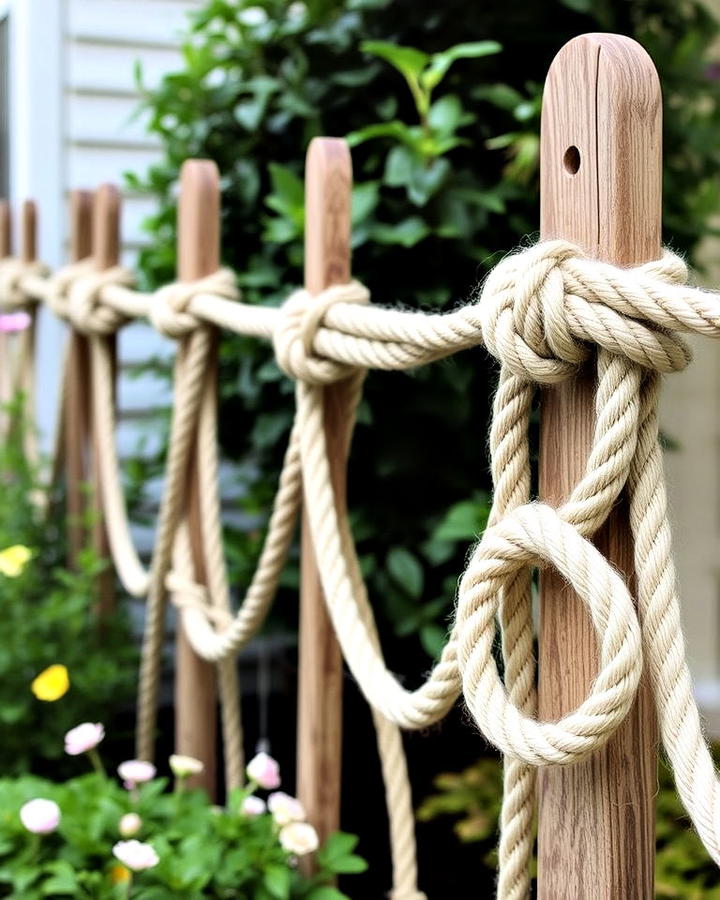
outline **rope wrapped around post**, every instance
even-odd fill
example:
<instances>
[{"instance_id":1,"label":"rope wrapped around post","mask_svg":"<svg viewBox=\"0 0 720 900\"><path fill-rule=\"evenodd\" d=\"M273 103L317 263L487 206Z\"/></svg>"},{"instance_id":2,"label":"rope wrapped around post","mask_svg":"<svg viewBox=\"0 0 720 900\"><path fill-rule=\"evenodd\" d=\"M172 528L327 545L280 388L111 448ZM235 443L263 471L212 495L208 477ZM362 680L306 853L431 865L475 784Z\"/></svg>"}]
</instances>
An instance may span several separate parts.
<instances>
[{"instance_id":1,"label":"rope wrapped around post","mask_svg":"<svg viewBox=\"0 0 720 900\"><path fill-rule=\"evenodd\" d=\"M322 314L310 316L299 294L281 310L233 304L211 283L188 292L176 314L193 313L183 330L218 321L240 332L273 338L280 363L297 382L297 414L265 549L245 604L231 622L216 611L205 613L203 596L177 574L172 581L172 539L182 519L179 486L201 403L201 373L206 349L201 339L185 361L178 390L178 432L171 442L167 490L153 565L156 601L168 582L179 590L188 635L198 653L213 661L229 658L255 630L271 600L295 522L301 478L329 612L349 666L369 702L385 718L405 728L423 728L443 717L461 693L482 732L518 764L516 778L532 783L528 767L573 763L603 744L619 725L634 697L643 661L647 662L665 746L675 772L679 792L709 853L720 864L720 786L703 736L686 661L680 623L657 424L658 375L682 370L691 358L679 332L720 337L719 295L687 286L685 264L672 254L634 269L622 269L585 258L572 244L553 240L509 256L491 273L476 301L442 316L371 307L364 289L352 284L321 294ZM490 525L474 550L460 583L455 623L442 654L426 683L408 692L387 668L380 649L372 611L359 575L347 517L336 514L324 443L319 385L366 368L407 369L482 343L501 361L491 440L495 496ZM555 564L585 599L600 640L602 666L589 695L577 710L555 723L536 722L531 625L525 613L530 566ZM567 502L556 510L530 501L528 425L534 385L570 378L595 353L597 358L596 430L586 472ZM639 591L639 621L624 584L588 541L627 485L630 497ZM532 845L527 801L514 797L512 780L507 795L516 806L506 817L499 896L516 898ZM17 278L13 287L43 298L64 317L71 316L74 286L89 276L86 262L42 282L37 273ZM105 333L108 323L94 312L100 306L132 308L131 316L150 309L153 295L137 295L116 281L93 286L92 302L78 315L90 333ZM506 678L514 682L508 693L491 656L498 612L503 633ZM144 710L153 707L158 666L151 652L143 664ZM149 606L150 642L156 651L164 601ZM141 728L142 747L151 747L152 728L147 720Z\"/></svg>"}]
</instances>

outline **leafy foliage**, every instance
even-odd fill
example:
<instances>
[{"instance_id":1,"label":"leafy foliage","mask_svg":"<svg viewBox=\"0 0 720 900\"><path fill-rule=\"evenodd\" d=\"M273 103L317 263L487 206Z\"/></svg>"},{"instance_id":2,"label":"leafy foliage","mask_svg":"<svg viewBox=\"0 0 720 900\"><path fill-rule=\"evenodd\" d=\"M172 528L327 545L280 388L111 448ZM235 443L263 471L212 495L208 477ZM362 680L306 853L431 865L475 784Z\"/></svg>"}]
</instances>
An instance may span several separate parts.
<instances>
[{"instance_id":1,"label":"leafy foliage","mask_svg":"<svg viewBox=\"0 0 720 900\"><path fill-rule=\"evenodd\" d=\"M274 304L302 280L303 154L310 138L325 133L347 136L353 148L356 185L353 196L354 274L371 288L375 301L428 310L448 309L467 299L494 260L537 228L537 177L541 83L553 54L573 34L608 29L634 36L646 44L659 66L666 97L666 218L676 248L691 251L710 229L707 217L717 206L720 135L720 84L704 62L718 24L699 2L666 0L568 0L543 4L391 3L386 0L209 0L192 21L183 50L183 67L143 94L150 129L162 142L165 158L146 173L127 176L130 188L155 195L161 208L145 223L154 240L139 260L148 282L154 285L174 277L175 189L180 164L189 156L215 159L223 177L223 257L236 271L247 302ZM451 360L408 374L370 373L354 443L349 502L370 593L383 599L379 623L403 641L416 636L431 655L437 653L453 601L456 577L477 528L449 541L437 535L453 509L489 486L484 450L493 368L481 351L469 351ZM221 351L221 442L227 456L238 461L247 512L259 523L265 520L292 415L291 386L277 369L268 347L255 340L224 334ZM228 551L236 580L247 581L261 537L255 529L228 532ZM482 521L485 499L470 516Z\"/></svg>"},{"instance_id":2,"label":"leafy foliage","mask_svg":"<svg viewBox=\"0 0 720 900\"><path fill-rule=\"evenodd\" d=\"M717 868L700 841L677 795L669 766L661 759L659 770L659 788L656 799L656 897L678 900L713 900L720 897L720 887L717 882ZM425 799L418 810L418 819L425 822L449 815L455 819L454 830L461 842L478 844L484 861L492 869L496 864L495 848L502 792L502 771L500 762L493 758L484 758L460 773L441 773L435 779L436 792ZM716 745L714 755L717 764L720 752Z\"/></svg>"},{"instance_id":3,"label":"leafy foliage","mask_svg":"<svg viewBox=\"0 0 720 900\"><path fill-rule=\"evenodd\" d=\"M136 811L143 823L137 838L152 845L161 860L156 867L134 875L132 897L136 900L164 900L212 898L223 900L347 900L347 896L332 886L334 875L364 871L365 862L354 853L358 838L345 833L334 833L317 853L318 873L306 878L290 864L290 857L278 841L272 815L245 816L239 811L246 792L235 790L225 808L213 807L203 791L165 792L166 779L154 779L132 794L101 774L94 773L72 779L61 785L31 776L0 780L0 895L6 885L11 896L29 899L71 897L80 900L113 900L128 896L128 884L117 880L118 863L112 856L112 847L120 838L117 825L124 814ZM40 838L25 831L17 814L24 802L36 797L54 800L63 812L58 832Z\"/></svg>"},{"instance_id":4,"label":"leafy foliage","mask_svg":"<svg viewBox=\"0 0 720 900\"><path fill-rule=\"evenodd\" d=\"M128 622L121 613L104 619L102 631L92 613L93 581L104 566L89 548L80 554L77 571L68 571L64 566L63 516L45 516L31 499L40 486L38 472L24 452L22 399L8 412L18 424L0 447L0 549L21 543L31 549L33 557L19 577L0 576L0 602L4 614L0 655L0 770L5 775L23 771L62 754L62 735L72 726L92 714L92 709L103 708L109 716L131 702L135 669L135 652ZM69 693L51 706L33 697L29 686L34 677L49 665L62 663L70 670L71 686Z\"/></svg>"}]
</instances>

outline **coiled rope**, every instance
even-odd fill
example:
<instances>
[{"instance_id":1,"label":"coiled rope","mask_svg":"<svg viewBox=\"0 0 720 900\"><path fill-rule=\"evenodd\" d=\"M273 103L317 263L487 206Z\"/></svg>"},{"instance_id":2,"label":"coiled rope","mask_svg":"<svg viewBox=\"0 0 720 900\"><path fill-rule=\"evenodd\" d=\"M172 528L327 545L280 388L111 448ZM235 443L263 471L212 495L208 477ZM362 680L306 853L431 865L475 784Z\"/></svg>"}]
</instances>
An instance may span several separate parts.
<instances>
[{"instance_id":1,"label":"coiled rope","mask_svg":"<svg viewBox=\"0 0 720 900\"><path fill-rule=\"evenodd\" d=\"M506 258L492 272L475 302L440 316L369 306L367 290L355 283L333 287L316 298L298 291L278 310L229 301L207 280L151 316L158 295L141 295L116 282L100 284L80 315L92 333L102 330L97 305L113 308L119 319L146 315L157 325L172 313L187 318L164 329L180 328L188 340L176 373L176 395L165 491L149 581L148 624L141 676L139 747L151 748L166 584L172 577L172 547L185 511L175 484L186 465L201 409L203 362L208 352L208 323L273 340L278 363L297 381L297 411L263 554L243 606L232 620L217 615L208 597L175 572L183 622L195 650L207 659L225 660L239 649L270 602L293 529L301 483L326 603L346 661L380 723L420 729L442 718L461 694L480 729L506 756L498 894L504 900L528 897L535 773L537 766L570 764L589 755L612 736L633 703L644 661L648 670L663 739L682 800L712 858L720 865L720 789L693 697L681 630L657 421L658 375L682 370L691 359L679 331L720 337L719 295L687 286L685 265L674 255L629 270L587 259L571 243L545 242ZM500 384L495 398L491 442L494 500L488 528L473 550L459 585L455 621L439 660L424 683L414 691L405 689L386 666L345 513L334 497L323 425L323 384L352 377L358 386L350 402L356 406L364 368L407 369L483 343L501 363ZM585 602L599 640L600 669L584 702L557 722L537 721L529 584L532 567L555 565ZM571 377L594 355L598 378L595 435L584 476L559 510L530 500L529 417L535 384L554 384ZM628 490L638 586L637 613L623 580L588 540L606 519L623 488ZM504 683L492 655L497 617L502 637ZM36 276L15 280L42 296L46 291Z\"/></svg>"}]
</instances>

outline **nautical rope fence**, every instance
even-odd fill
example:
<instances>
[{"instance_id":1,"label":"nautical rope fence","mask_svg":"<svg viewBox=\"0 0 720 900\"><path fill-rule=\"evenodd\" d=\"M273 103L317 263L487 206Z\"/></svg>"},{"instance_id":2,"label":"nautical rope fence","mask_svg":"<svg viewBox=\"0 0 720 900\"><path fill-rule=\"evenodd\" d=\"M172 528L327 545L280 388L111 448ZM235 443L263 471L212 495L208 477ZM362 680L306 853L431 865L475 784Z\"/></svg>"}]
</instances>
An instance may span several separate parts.
<instances>
[{"instance_id":1,"label":"nautical rope fence","mask_svg":"<svg viewBox=\"0 0 720 900\"><path fill-rule=\"evenodd\" d=\"M528 897L535 774L537 768L577 764L606 744L630 715L643 673L649 678L662 738L681 798L709 854L720 866L720 788L694 699L681 631L656 410L661 375L682 371L692 357L680 333L720 337L720 295L688 285L685 263L667 250L659 260L626 268L589 258L579 246L564 240L545 240L503 259L469 303L441 316L371 305L368 288L352 280L315 293L295 291L279 309L242 304L227 269L145 294L132 290L132 274L114 265L101 270L85 259L49 276L35 261L0 260L0 303L17 310L42 303L90 340L92 416L102 507L116 573L131 594L148 598L138 709L138 754L151 757L167 593L174 595L185 637L198 657L218 665L229 783L242 779L242 748L234 657L259 630L273 599L303 505L327 610L345 661L373 711L386 781L395 862L394 900L418 898L411 801L399 728L422 729L442 719L461 696L481 733L507 757L498 894L504 900ZM489 526L472 550L459 582L455 619L438 663L417 689L406 689L385 663L344 504L333 482L327 432L326 386L345 383L342 446L348 443L366 369L409 370L481 344L501 363L490 441L494 496ZM280 368L296 382L296 414L261 556L242 604L232 613L222 551L218 497L212 327L270 340ZM114 436L113 360L108 336L141 316L163 333L183 342L175 367L173 416L163 496L151 564L146 570L133 544L119 478ZM580 596L598 639L598 672L579 706L552 722L538 719L530 593L532 569L555 568ZM531 500L529 422L535 388L570 381L590 366L596 372L594 437L583 476L558 507ZM590 540L627 493L637 581L637 609L625 580ZM204 578L193 561L186 489L189 471L196 476ZM502 641L503 678L492 653L499 627Z\"/></svg>"}]
</instances>

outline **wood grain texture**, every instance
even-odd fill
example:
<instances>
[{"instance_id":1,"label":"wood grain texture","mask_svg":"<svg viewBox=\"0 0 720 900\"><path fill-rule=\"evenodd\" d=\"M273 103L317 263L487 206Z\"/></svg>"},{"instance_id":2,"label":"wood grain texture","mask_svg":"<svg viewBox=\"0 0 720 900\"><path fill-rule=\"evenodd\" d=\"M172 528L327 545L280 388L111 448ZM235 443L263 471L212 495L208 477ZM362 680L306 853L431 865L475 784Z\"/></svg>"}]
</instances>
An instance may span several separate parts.
<instances>
[{"instance_id":1,"label":"wood grain texture","mask_svg":"<svg viewBox=\"0 0 720 900\"><path fill-rule=\"evenodd\" d=\"M96 190L93 198L92 243L91 252L96 268L101 270L115 267L120 261L120 237L121 203L119 191L113 184L103 184ZM110 545L104 520L95 432L92 422L92 396L90 401L91 419L91 448L90 471L92 522L90 540L97 557L107 561L111 559ZM96 593L95 610L101 618L111 613L116 606L115 585L115 575L112 565L108 566L98 577L95 584ZM114 381L117 370L117 336L113 334L94 338L105 343L111 356ZM113 403L116 396L113 389Z\"/></svg>"},{"instance_id":2,"label":"wood grain texture","mask_svg":"<svg viewBox=\"0 0 720 900\"><path fill-rule=\"evenodd\" d=\"M22 261L27 263L34 262L37 258L37 210L35 202L31 200L25 200L22 205L21 218L21 224L20 245L19 254Z\"/></svg>"},{"instance_id":3,"label":"wood grain texture","mask_svg":"<svg viewBox=\"0 0 720 900\"><path fill-rule=\"evenodd\" d=\"M5 332L0 332L0 406L5 408L12 398L12 360L10 336ZM5 200L0 200L0 258L9 257L12 252L12 217L9 203ZM4 414L0 414L0 429L5 433L8 426L7 418Z\"/></svg>"},{"instance_id":4,"label":"wood grain texture","mask_svg":"<svg viewBox=\"0 0 720 900\"><path fill-rule=\"evenodd\" d=\"M187 780L190 786L203 788L214 799L217 788L217 693L215 665L204 660L196 654L182 628L178 625L176 643L175 716L176 752L199 759L204 763L204 772ZM220 263L220 191L218 169L212 161L187 160L181 169L178 229L178 278L182 281L192 281L215 272ZM188 480L188 520L195 579L198 584L207 584L197 486L197 454L193 451L190 462ZM216 333L207 362L210 371L206 377L217 379ZM181 342L177 353L183 354L192 335Z\"/></svg>"},{"instance_id":5,"label":"wood grain texture","mask_svg":"<svg viewBox=\"0 0 720 900\"><path fill-rule=\"evenodd\" d=\"M541 149L541 238L566 238L579 244L589 255L621 265L633 265L659 257L661 250L661 95L655 68L643 48L628 38L607 34L587 34L568 42L558 54L549 71L543 102ZM644 680L640 695L626 722L606 747L582 764L541 770L539 783L538 892L539 900L645 900L654 896L654 797L656 789L656 725L650 692ZM581 602L554 571L542 573L539 649L539 707L542 720L555 720L580 703L597 671L597 645L590 620ZM595 372L587 370L580 378L543 391L541 415L540 489L544 500L559 505L582 476L591 444L594 421ZM625 497L596 538L596 544L633 585L633 554Z\"/></svg>"},{"instance_id":6,"label":"wood grain texture","mask_svg":"<svg viewBox=\"0 0 720 900\"><path fill-rule=\"evenodd\" d=\"M64 439L65 451L66 495L68 539L68 564L75 569L79 552L86 545L87 537L84 525L86 502L84 486L89 477L88 447L90 428L90 371L89 348L87 338L72 329L69 336L67 365L65 431ZM89 256L92 249L93 196L89 191L73 190L70 196L70 226L69 233L71 262L76 262Z\"/></svg>"},{"instance_id":7,"label":"wood grain texture","mask_svg":"<svg viewBox=\"0 0 720 900\"><path fill-rule=\"evenodd\" d=\"M299 653L297 772L298 795L322 841L339 826L342 755L342 657L326 608L307 521L303 516L302 536ZM350 226L352 167L349 150L344 140L318 137L310 143L306 163L306 186L305 287L313 295L334 284L348 282L351 273ZM347 382L341 382L324 388L325 428L332 482L339 503L345 503L347 452Z\"/></svg>"}]
</instances>

